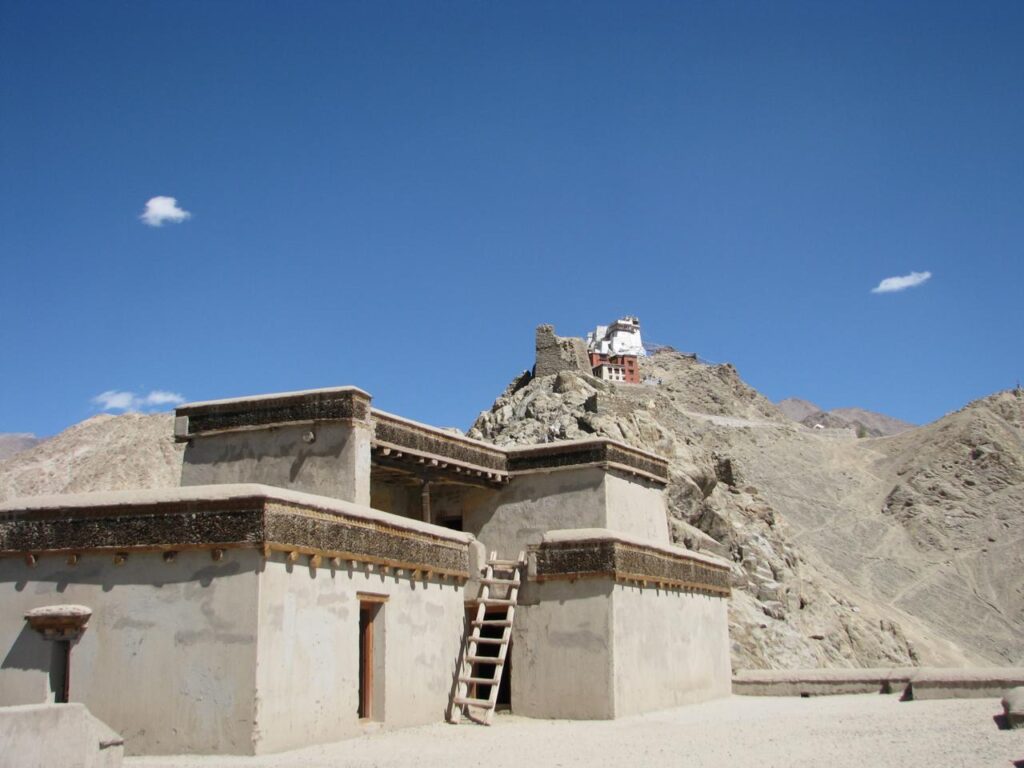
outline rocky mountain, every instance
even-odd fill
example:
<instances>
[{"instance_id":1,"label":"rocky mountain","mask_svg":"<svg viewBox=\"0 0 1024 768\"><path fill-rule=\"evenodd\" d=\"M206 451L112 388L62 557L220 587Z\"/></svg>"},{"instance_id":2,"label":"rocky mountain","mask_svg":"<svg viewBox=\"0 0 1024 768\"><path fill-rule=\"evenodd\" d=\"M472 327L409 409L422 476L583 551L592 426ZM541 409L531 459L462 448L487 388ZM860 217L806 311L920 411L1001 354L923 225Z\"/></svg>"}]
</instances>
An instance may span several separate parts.
<instances>
[{"instance_id":1,"label":"rocky mountain","mask_svg":"<svg viewBox=\"0 0 1024 768\"><path fill-rule=\"evenodd\" d=\"M43 441L33 434L25 433L0 433L0 461L10 457L18 453L34 446Z\"/></svg>"},{"instance_id":2,"label":"rocky mountain","mask_svg":"<svg viewBox=\"0 0 1024 768\"><path fill-rule=\"evenodd\" d=\"M788 398L778 403L779 409L790 419L812 428L841 429L850 429L859 437L877 437L897 434L914 428L914 424L860 408L841 408L825 411L814 403L796 398Z\"/></svg>"},{"instance_id":3,"label":"rocky mountain","mask_svg":"<svg viewBox=\"0 0 1024 768\"><path fill-rule=\"evenodd\" d=\"M643 361L644 385L610 384L571 370L537 378L519 377L477 421L468 434L504 445L604 435L664 454L671 459L670 516L675 539L681 544L722 554L733 561L734 597L731 608L734 664L739 668L909 664L1019 663L1024 656L1024 615L1021 611L1021 559L1024 555L1024 514L1020 410L1021 393L1002 393L932 425L894 437L858 440L852 431L807 430L743 382L730 365L709 366L666 349Z\"/></svg>"},{"instance_id":4,"label":"rocky mountain","mask_svg":"<svg viewBox=\"0 0 1024 768\"><path fill-rule=\"evenodd\" d=\"M837 417L845 421L853 428L862 427L875 436L886 436L898 434L913 429L916 425L899 419L859 408L835 408L828 412L829 416Z\"/></svg>"},{"instance_id":5,"label":"rocky mountain","mask_svg":"<svg viewBox=\"0 0 1024 768\"><path fill-rule=\"evenodd\" d=\"M116 416L99 415L73 426L56 436L0 461L0 502L21 496L92 491L176 487L180 477L183 447L173 441L173 415L168 413L146 415L130 413Z\"/></svg>"},{"instance_id":6,"label":"rocky mountain","mask_svg":"<svg viewBox=\"0 0 1024 768\"><path fill-rule=\"evenodd\" d=\"M806 418L812 415L825 412L819 406L809 401L796 398L788 398L781 401L777 404L780 410L789 418L794 421L802 423Z\"/></svg>"},{"instance_id":7,"label":"rocky mountain","mask_svg":"<svg viewBox=\"0 0 1024 768\"><path fill-rule=\"evenodd\" d=\"M932 625L993 661L1024 663L1024 389L998 393L976 402L932 424L877 444L886 457L885 496L876 512L893 532L889 541L878 541L865 555L861 578L879 597L928 615Z\"/></svg>"}]
</instances>

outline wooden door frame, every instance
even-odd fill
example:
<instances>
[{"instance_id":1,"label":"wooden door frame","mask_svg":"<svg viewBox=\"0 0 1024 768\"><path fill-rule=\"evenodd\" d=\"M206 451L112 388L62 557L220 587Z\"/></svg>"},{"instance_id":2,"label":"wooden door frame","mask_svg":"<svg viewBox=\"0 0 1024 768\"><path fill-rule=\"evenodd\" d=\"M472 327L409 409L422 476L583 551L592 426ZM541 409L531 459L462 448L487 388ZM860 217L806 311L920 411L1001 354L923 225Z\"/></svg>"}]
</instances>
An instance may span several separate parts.
<instances>
[{"instance_id":1,"label":"wooden door frame","mask_svg":"<svg viewBox=\"0 0 1024 768\"><path fill-rule=\"evenodd\" d=\"M375 681L374 676L375 664L375 641L376 627L383 606L388 596L358 593L359 605L358 684L358 704L357 713L360 720L367 721L381 718L376 718L374 695Z\"/></svg>"}]
</instances>

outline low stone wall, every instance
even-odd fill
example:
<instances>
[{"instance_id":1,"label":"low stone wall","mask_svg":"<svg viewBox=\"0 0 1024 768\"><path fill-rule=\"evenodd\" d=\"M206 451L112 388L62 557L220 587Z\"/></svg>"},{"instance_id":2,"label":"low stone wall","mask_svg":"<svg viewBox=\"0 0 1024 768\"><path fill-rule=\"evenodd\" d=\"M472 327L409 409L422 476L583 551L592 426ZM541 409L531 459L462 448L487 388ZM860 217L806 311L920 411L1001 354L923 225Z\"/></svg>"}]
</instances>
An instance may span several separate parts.
<instances>
[{"instance_id":1,"label":"low stone wall","mask_svg":"<svg viewBox=\"0 0 1024 768\"><path fill-rule=\"evenodd\" d=\"M733 676L733 692L739 695L762 696L807 696L876 693L903 693L905 699L999 698L1007 690L1024 684L1024 668L978 668L956 669L932 668L896 668L815 669L799 670L739 670Z\"/></svg>"},{"instance_id":2,"label":"low stone wall","mask_svg":"<svg viewBox=\"0 0 1024 768\"><path fill-rule=\"evenodd\" d=\"M0 707L0 767L11 768L118 768L122 765L123 741L120 736L91 714L83 704L42 704L6 707Z\"/></svg>"},{"instance_id":3,"label":"low stone wall","mask_svg":"<svg viewBox=\"0 0 1024 768\"><path fill-rule=\"evenodd\" d=\"M740 670L734 674L732 682L733 694L751 696L809 696L903 692L916 670L912 668L858 668L851 669L767 670Z\"/></svg>"},{"instance_id":4,"label":"low stone wall","mask_svg":"<svg viewBox=\"0 0 1024 768\"><path fill-rule=\"evenodd\" d=\"M999 698L1009 689L1024 685L1024 668L1017 667L1007 668L979 668L957 669L921 668L916 670L910 681L907 697L917 700L961 698Z\"/></svg>"}]
</instances>

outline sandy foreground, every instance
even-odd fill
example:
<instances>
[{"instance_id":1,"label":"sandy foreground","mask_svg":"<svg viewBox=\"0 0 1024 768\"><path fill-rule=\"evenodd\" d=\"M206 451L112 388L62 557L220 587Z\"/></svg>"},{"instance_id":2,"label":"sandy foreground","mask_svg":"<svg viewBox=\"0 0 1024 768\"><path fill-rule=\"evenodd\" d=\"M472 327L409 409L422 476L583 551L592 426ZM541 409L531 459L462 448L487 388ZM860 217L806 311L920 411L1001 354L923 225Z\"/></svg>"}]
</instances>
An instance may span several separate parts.
<instances>
[{"instance_id":1,"label":"sandy foreground","mask_svg":"<svg viewBox=\"0 0 1024 768\"><path fill-rule=\"evenodd\" d=\"M440 724L387 732L381 731L345 741L262 757L137 757L124 760L132 768L259 766L315 768L322 766L415 766L419 768L477 768L577 766L619 768L626 766L723 766L861 768L876 766L975 768L1024 768L1024 730L999 730L993 718L1003 712L997 699L973 699L900 702L897 695L855 695L808 698L737 697L613 721L549 721L498 714L492 727Z\"/></svg>"}]
</instances>

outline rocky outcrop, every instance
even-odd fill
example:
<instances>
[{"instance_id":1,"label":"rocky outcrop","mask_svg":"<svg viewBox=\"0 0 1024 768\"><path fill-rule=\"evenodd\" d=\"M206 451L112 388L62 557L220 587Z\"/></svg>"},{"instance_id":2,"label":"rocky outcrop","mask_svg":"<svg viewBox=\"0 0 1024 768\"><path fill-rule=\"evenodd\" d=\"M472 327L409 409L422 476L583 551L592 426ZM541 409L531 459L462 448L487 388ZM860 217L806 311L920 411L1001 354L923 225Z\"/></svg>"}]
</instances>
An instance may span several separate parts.
<instances>
[{"instance_id":1,"label":"rocky outcrop","mask_svg":"<svg viewBox=\"0 0 1024 768\"><path fill-rule=\"evenodd\" d=\"M604 435L670 458L669 511L676 543L726 556L733 561L732 639L736 668L778 668L910 665L1021 664L1024 657L1024 436L1021 391L996 393L932 424L887 437L858 439L853 429L811 431L745 384L730 365L706 365L667 349L643 360L644 385L613 384L565 371L510 387L476 422L469 435L506 445Z\"/></svg>"},{"instance_id":2,"label":"rocky outcrop","mask_svg":"<svg viewBox=\"0 0 1024 768\"><path fill-rule=\"evenodd\" d=\"M804 558L778 509L745 477L743 465L730 452L731 441L755 442L767 435L797 430L774 405L744 383L731 365L708 366L668 350L645 361L644 370L650 385L617 385L567 371L535 379L520 388L510 387L474 425L468 435L506 445L580 438L592 435L606 436L666 455L672 463L668 495L671 526L675 542L732 559L731 632L736 668L905 665L915 663L915 651L892 616L856 601L836 587Z\"/></svg>"}]
</instances>

